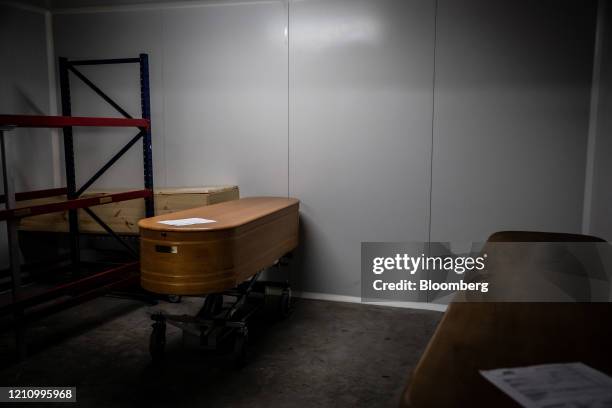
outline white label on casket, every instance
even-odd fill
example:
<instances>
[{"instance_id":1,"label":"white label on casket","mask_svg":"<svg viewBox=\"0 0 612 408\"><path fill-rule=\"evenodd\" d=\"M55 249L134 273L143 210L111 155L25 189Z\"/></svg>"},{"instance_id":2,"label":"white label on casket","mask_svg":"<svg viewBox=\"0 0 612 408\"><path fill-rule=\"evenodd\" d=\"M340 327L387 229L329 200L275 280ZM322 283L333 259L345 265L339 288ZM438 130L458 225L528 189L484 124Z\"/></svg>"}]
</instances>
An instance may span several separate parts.
<instances>
[{"instance_id":1,"label":"white label on casket","mask_svg":"<svg viewBox=\"0 0 612 408\"><path fill-rule=\"evenodd\" d=\"M214 223L217 221L208 219L200 218L187 218L185 219L181 219L161 221L157 222L159 223L167 225L176 226L185 226L189 225L202 224Z\"/></svg>"}]
</instances>

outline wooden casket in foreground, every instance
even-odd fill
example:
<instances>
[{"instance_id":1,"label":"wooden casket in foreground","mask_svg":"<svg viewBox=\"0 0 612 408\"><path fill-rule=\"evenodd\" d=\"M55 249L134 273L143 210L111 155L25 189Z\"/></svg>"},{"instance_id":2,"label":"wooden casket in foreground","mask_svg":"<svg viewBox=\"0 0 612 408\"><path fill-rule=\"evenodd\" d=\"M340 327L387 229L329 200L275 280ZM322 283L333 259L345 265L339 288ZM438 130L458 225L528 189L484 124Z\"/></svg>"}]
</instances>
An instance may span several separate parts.
<instances>
[{"instance_id":1,"label":"wooden casket in foreground","mask_svg":"<svg viewBox=\"0 0 612 408\"><path fill-rule=\"evenodd\" d=\"M142 287L154 293L180 295L201 295L220 292L233 288L259 271L273 264L276 260L297 247L298 243L298 216L299 200L291 198L269 197L250 197L144 219L139 222L140 233L141 281Z\"/></svg>"}]
</instances>

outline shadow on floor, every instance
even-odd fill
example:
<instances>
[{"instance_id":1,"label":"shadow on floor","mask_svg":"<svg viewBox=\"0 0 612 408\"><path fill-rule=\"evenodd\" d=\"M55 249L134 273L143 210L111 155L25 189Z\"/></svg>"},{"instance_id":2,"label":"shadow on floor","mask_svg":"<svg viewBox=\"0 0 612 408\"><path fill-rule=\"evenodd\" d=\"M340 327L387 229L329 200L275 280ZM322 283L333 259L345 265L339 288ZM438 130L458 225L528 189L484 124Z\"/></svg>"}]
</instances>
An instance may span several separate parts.
<instances>
[{"instance_id":1,"label":"shadow on floor","mask_svg":"<svg viewBox=\"0 0 612 408\"><path fill-rule=\"evenodd\" d=\"M297 300L295 311L288 319L274 323L266 322L251 328L249 365L241 369L236 369L227 356L183 346L181 331L168 326L166 359L160 367L151 365L148 349L151 322L148 314L153 309L140 303L121 299L101 298L74 309L52 316L29 330L29 336L35 335L39 351L23 362L6 367L0 371L0 383L4 385L53 385L76 386L78 405L86 407L130 406L217 407L279 407L294 406L317 407L395 407L406 379L425 347L442 314L437 312L390 308L367 305L307 300ZM161 309L194 313L199 307L202 300L190 298L177 305L161 303ZM5 336L0 339L1 346L8 350L12 338Z\"/></svg>"}]
</instances>

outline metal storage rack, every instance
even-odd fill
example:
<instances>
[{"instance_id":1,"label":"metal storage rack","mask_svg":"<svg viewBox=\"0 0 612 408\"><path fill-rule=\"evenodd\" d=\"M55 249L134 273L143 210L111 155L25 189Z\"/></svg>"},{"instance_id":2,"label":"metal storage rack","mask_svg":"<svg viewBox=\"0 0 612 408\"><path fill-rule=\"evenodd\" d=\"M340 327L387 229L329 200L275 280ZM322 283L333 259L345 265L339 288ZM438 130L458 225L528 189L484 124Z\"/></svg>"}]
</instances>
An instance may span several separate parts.
<instances>
[{"instance_id":1,"label":"metal storage rack","mask_svg":"<svg viewBox=\"0 0 612 408\"><path fill-rule=\"evenodd\" d=\"M71 61L65 58L59 58L59 70L62 116L0 115L0 143L4 188L4 196L0 196L0 203L5 203L6 209L0 211L0 221L6 221L10 259L11 291L10 301L0 305L0 315L13 314L17 348L20 357L25 356L25 344L24 329L27 322L93 298L113 290L137 283L139 270L137 253L127 244L102 220L88 207L141 198L145 200L145 216L154 216L152 156L148 54L141 54L135 58ZM30 293L22 288L19 245L17 233L19 218L62 211L68 211L71 268L74 272L70 280L52 287ZM10 158L6 150L5 133L17 127L32 128L62 128L63 134L66 187L34 191L15 193ZM77 189L73 135L73 127L135 127L139 132L86 182ZM78 271L81 263L79 241L78 209L82 209L131 254L133 261L83 276ZM77 67L110 64L140 64L140 94L142 118L134 118L83 74ZM144 189L84 198L80 196L141 138L143 142ZM124 117L122 118L88 117L71 117L70 72L78 78ZM16 202L34 199L64 195L68 198L64 201L17 208Z\"/></svg>"}]
</instances>

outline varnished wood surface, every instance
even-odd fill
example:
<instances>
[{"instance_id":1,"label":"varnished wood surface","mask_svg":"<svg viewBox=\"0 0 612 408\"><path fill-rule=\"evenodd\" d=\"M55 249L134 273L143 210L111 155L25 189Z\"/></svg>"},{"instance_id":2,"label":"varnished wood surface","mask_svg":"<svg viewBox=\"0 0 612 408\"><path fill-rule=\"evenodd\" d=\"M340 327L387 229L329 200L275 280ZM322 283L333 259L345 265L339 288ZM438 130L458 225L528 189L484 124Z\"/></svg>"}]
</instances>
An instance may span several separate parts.
<instances>
[{"instance_id":1,"label":"varnished wood surface","mask_svg":"<svg viewBox=\"0 0 612 408\"><path fill-rule=\"evenodd\" d=\"M206 186L204 187L156 189L154 198L155 204L155 213L160 215L192 208L215 204L221 202L239 199L239 190L237 186ZM108 225L117 233L121 235L138 235L138 221L145 217L145 205L143 199L138 199L95 206L91 209ZM19 220L19 230L28 231L68 232L68 212L53 213L23 218ZM79 218L79 232L86 233L106 234L105 230L86 213L82 210L78 210ZM19 202L17 207L22 207L30 205L52 203L66 200L66 196L59 196ZM122 191L117 189L101 190L87 192L81 197L89 197L102 196L107 193Z\"/></svg>"},{"instance_id":2,"label":"varnished wood surface","mask_svg":"<svg viewBox=\"0 0 612 408\"><path fill-rule=\"evenodd\" d=\"M273 197L249 197L217 205L197 208L166 214L141 220L139 224L140 229L163 231L196 231L219 230L235 228L240 227L252 222L290 207L298 205L299 201L293 198ZM198 224L186 226L173 226L159 223L165 221L187 218L201 218L214 220L214 223L204 224Z\"/></svg>"},{"instance_id":3,"label":"varnished wood surface","mask_svg":"<svg viewBox=\"0 0 612 408\"><path fill-rule=\"evenodd\" d=\"M612 376L612 327L609 323L612 316L612 303L451 303L415 369L411 375L400 404L404 408L485 407L518 407L517 403L485 379L478 371L482 370L555 363L581 362ZM487 242L605 242L595 237L566 234L511 231L493 234ZM538 260L553 265L559 262L558 253L552 252L544 259L545 251ZM497 273L513 274L517 272L513 265L505 270L498 270ZM528 258L519 258L526 266L532 261Z\"/></svg>"},{"instance_id":4,"label":"varnished wood surface","mask_svg":"<svg viewBox=\"0 0 612 408\"><path fill-rule=\"evenodd\" d=\"M483 377L479 371L493 369L557 363L581 362L612 376L612 328L609 323L612 313L612 305L608 303L595 304L555 303L453 303L449 307L413 373L402 399L401 407L408 408L492 407L517 408L518 404Z\"/></svg>"},{"instance_id":5,"label":"varnished wood surface","mask_svg":"<svg viewBox=\"0 0 612 408\"><path fill-rule=\"evenodd\" d=\"M254 197L241 199L141 220L139 224L141 237L141 284L146 289L155 293L185 295L200 295L228 290L273 263L282 256L298 246L298 216L299 201L291 198L269 197ZM158 222L186 218L202 218L215 220L215 223L184 226L169 226Z\"/></svg>"}]
</instances>

